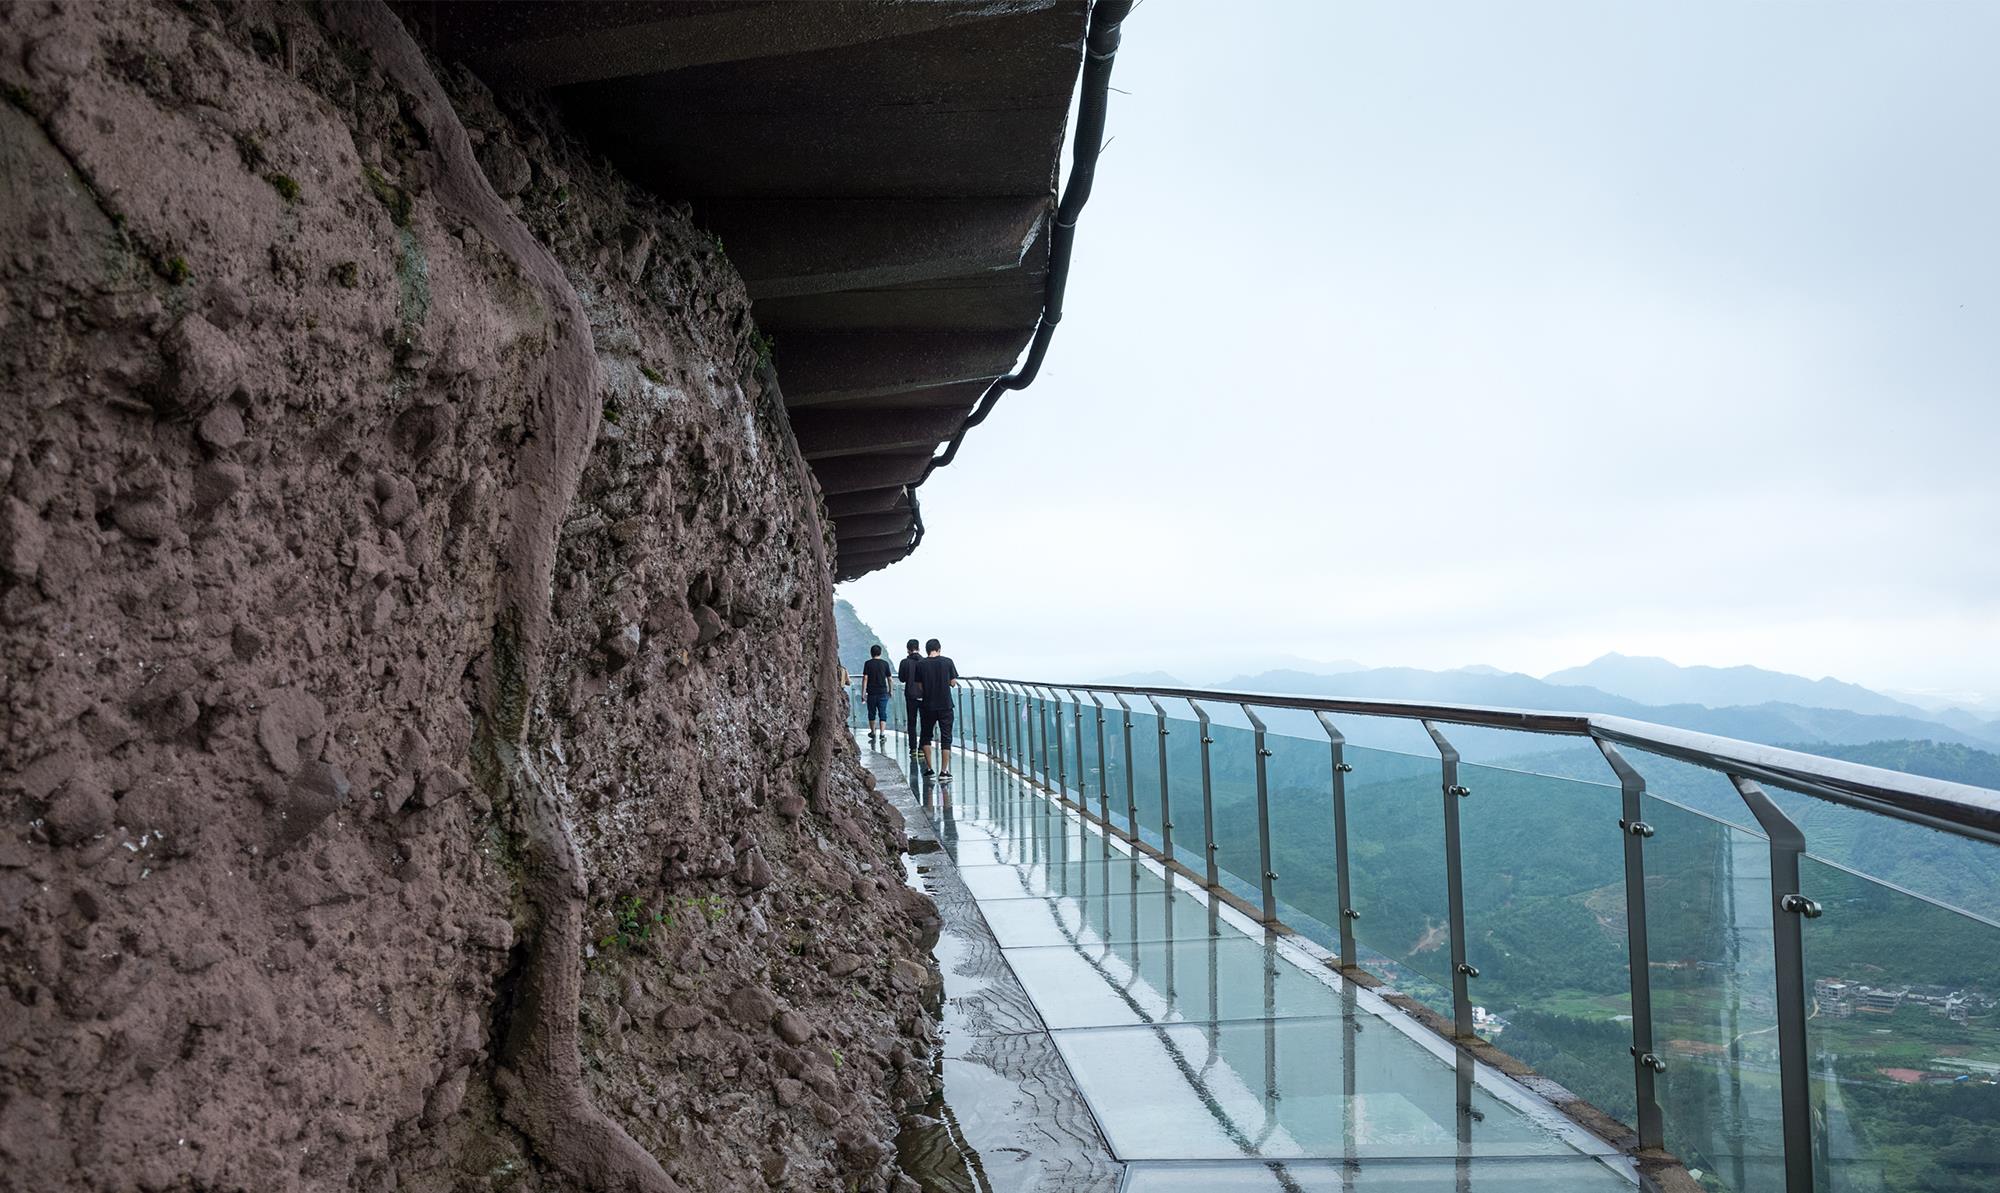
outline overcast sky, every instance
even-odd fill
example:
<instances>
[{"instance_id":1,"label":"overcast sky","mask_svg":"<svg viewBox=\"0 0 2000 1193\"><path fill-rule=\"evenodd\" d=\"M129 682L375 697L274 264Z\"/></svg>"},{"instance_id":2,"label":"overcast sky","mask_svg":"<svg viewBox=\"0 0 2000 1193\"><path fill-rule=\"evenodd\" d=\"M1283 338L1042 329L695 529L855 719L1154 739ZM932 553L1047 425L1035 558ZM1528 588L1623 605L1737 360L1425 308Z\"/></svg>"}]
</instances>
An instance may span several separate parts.
<instances>
[{"instance_id":1,"label":"overcast sky","mask_svg":"<svg viewBox=\"0 0 2000 1193\"><path fill-rule=\"evenodd\" d=\"M1082 220L1064 319L1038 384L1012 395L921 490L928 535L915 557L840 590L884 636L940 635L965 670L1072 680L1143 668L1210 680L1289 655L1433 668L1482 663L1539 674L1613 650L1716 665L1747 663L1895 689L2000 694L2000 68L2000 3L1966 3L1253 3L1147 0L1127 24L1097 188Z\"/></svg>"}]
</instances>

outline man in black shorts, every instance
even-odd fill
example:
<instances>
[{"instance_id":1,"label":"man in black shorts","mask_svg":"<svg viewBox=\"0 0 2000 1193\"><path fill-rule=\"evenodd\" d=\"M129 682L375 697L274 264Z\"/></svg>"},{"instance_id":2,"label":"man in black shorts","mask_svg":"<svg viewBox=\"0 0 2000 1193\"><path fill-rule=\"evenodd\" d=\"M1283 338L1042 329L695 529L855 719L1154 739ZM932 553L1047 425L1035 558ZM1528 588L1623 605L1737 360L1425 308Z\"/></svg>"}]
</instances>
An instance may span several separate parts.
<instances>
[{"instance_id":1,"label":"man in black shorts","mask_svg":"<svg viewBox=\"0 0 2000 1193\"><path fill-rule=\"evenodd\" d=\"M954 709L951 692L959 675L952 660L942 655L939 639L931 638L925 644L927 656L918 662L917 669L923 688L921 703L921 745L926 773L932 773L931 748L934 731L938 737L941 761L935 772L942 778L949 778L951 737Z\"/></svg>"},{"instance_id":2,"label":"man in black shorts","mask_svg":"<svg viewBox=\"0 0 2000 1193\"><path fill-rule=\"evenodd\" d=\"M907 641L907 654L898 666L897 679L903 686L906 710L906 731L908 738L909 753L913 756L919 755L918 733L923 687L917 669L924 659L919 651L919 641L913 638Z\"/></svg>"},{"instance_id":3,"label":"man in black shorts","mask_svg":"<svg viewBox=\"0 0 2000 1193\"><path fill-rule=\"evenodd\" d=\"M892 672L886 660L882 658L883 648L877 644L871 646L869 659L864 663L865 697L870 743L879 745L887 729Z\"/></svg>"}]
</instances>

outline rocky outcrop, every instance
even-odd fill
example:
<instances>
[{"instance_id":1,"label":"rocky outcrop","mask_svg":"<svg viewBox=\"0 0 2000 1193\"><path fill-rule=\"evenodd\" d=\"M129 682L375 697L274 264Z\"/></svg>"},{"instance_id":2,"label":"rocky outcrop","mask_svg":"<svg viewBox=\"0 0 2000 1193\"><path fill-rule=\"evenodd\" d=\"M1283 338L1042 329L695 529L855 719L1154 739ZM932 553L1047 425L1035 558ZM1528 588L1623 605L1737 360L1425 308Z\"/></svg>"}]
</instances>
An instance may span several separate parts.
<instances>
[{"instance_id":1,"label":"rocky outcrop","mask_svg":"<svg viewBox=\"0 0 2000 1193\"><path fill-rule=\"evenodd\" d=\"M929 1094L931 909L900 882L901 827L844 747L833 676L829 547L818 498L756 349L742 286L714 240L592 158L533 97L497 101L466 73L439 65L380 7L163 4L0 8L0 379L0 749L0 1187L135 1189L878 1189L890 1187L896 1114Z\"/></svg>"}]
</instances>

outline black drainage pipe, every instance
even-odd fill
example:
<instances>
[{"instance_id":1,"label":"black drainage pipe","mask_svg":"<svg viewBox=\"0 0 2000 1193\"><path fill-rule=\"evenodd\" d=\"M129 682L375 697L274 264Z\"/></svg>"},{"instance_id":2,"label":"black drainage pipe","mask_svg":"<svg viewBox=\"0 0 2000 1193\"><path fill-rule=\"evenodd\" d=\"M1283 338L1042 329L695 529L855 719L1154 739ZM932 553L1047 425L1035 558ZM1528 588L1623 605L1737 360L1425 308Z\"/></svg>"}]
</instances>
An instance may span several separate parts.
<instances>
[{"instance_id":1,"label":"black drainage pipe","mask_svg":"<svg viewBox=\"0 0 2000 1193\"><path fill-rule=\"evenodd\" d=\"M1004 392L1026 388L1035 381L1055 329L1060 321L1077 220L1090 195L1106 122L1110 76L1120 41L1120 26L1133 7L1133 0L1098 0L1091 10L1086 38L1079 111L1070 176L1056 212L1044 305L1027 357L1018 370L996 380L983 394L978 404L941 455L934 457L918 484L938 468L951 464L967 430L982 423ZM912 551L922 539L921 519Z\"/></svg>"}]
</instances>

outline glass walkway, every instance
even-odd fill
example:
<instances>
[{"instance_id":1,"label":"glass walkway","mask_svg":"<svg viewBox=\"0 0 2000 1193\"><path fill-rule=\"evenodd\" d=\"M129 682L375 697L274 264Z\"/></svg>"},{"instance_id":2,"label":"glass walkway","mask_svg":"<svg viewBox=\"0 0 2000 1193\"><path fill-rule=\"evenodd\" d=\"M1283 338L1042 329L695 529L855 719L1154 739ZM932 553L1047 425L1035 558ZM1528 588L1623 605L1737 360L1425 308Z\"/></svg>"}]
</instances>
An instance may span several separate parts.
<instances>
[{"instance_id":1,"label":"glass walkway","mask_svg":"<svg viewBox=\"0 0 2000 1193\"><path fill-rule=\"evenodd\" d=\"M911 765L900 733L876 751L856 736L878 776L899 771L937 839L937 851L910 857L912 872L936 872L947 858L1081 1094L1118 1171L1091 1184L1059 1184L1138 1193L1313 1192L1448 1189L1469 1193L1630 1190L1640 1184L1635 1168L1610 1145L1578 1127L1517 1082L1456 1049L1371 991L1341 979L1315 945L1269 934L1251 918L1130 849L984 754L958 754L951 782L932 781ZM989 1083L954 1090L947 1075L947 1100L1007 1098ZM1056 1187L1005 1182L990 1159L972 1187ZM959 1117L993 1113L992 1107L957 1105ZM956 992L947 973L947 1023ZM913 817L913 839L927 830Z\"/></svg>"}]
</instances>

